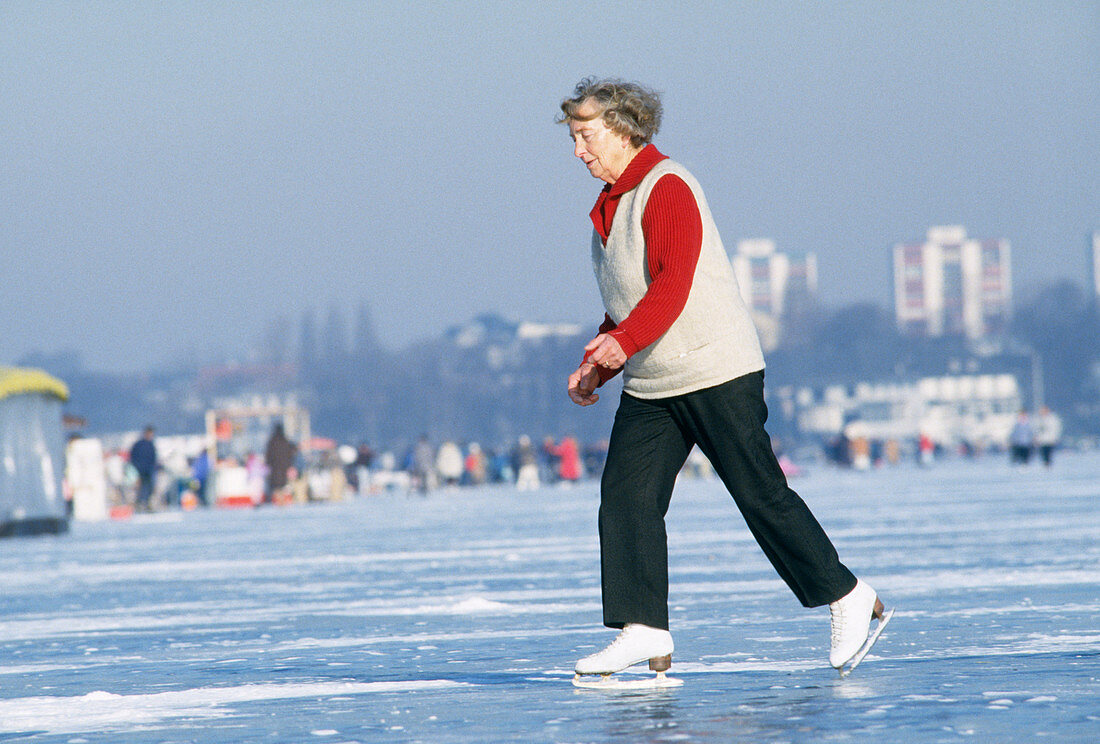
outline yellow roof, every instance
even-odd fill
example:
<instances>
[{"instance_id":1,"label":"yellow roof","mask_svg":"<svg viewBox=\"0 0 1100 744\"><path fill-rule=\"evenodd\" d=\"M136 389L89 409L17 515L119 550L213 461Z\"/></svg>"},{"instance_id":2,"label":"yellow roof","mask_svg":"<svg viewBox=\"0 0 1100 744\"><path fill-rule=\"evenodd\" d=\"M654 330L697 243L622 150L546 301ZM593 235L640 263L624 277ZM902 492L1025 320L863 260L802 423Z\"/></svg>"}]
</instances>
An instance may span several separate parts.
<instances>
[{"instance_id":1,"label":"yellow roof","mask_svg":"<svg viewBox=\"0 0 1100 744\"><path fill-rule=\"evenodd\" d=\"M10 396L22 394L35 393L49 394L59 398L64 401L68 399L69 393L67 386L60 380L39 369L7 367L0 366L0 400Z\"/></svg>"}]
</instances>

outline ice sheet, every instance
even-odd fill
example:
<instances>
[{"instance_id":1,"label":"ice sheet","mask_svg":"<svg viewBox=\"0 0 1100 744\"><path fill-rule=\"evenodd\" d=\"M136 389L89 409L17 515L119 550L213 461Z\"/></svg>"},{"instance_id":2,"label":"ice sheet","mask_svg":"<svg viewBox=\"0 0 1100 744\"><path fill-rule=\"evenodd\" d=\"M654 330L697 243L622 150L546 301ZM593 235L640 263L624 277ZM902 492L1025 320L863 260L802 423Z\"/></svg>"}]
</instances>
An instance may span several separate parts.
<instances>
[{"instance_id":1,"label":"ice sheet","mask_svg":"<svg viewBox=\"0 0 1100 744\"><path fill-rule=\"evenodd\" d=\"M117 523L77 524L68 536L0 541L0 738L30 742L433 742L859 742L871 738L915 742L1100 741L1100 485L1100 454L1062 455L1052 470L1013 470L1000 458L857 473L819 468L793 482L834 540L844 561L877 588L897 614L870 656L845 680L827 665L828 611L801 609L766 561L718 481L679 482L669 516L672 631L677 645L672 672L685 686L647 692L574 689L572 663L614 637L600 625L599 549L596 535L597 483L522 493L496 487L436 493L423 500L398 494L338 504L191 513Z\"/></svg>"}]
</instances>

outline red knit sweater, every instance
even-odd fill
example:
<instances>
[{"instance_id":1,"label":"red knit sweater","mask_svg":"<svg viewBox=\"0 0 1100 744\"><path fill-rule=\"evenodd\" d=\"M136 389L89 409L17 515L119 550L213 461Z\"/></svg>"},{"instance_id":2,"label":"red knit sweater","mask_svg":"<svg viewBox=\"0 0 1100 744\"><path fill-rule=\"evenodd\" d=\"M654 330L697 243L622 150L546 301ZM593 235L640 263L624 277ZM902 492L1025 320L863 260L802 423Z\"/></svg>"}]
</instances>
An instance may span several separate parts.
<instances>
[{"instance_id":1,"label":"red knit sweater","mask_svg":"<svg viewBox=\"0 0 1100 744\"><path fill-rule=\"evenodd\" d=\"M626 318L617 325L606 315L598 331L614 337L628 357L651 344L667 331L683 310L689 295L702 244L702 222L693 194L685 182L676 175L669 174L660 178L652 189L643 214L642 225L645 240L647 267L651 282L644 296ZM654 165L667 158L651 144L636 155L615 183L605 186L590 214L596 231L606 243L621 195L637 186ZM600 368L601 384L619 371Z\"/></svg>"}]
</instances>

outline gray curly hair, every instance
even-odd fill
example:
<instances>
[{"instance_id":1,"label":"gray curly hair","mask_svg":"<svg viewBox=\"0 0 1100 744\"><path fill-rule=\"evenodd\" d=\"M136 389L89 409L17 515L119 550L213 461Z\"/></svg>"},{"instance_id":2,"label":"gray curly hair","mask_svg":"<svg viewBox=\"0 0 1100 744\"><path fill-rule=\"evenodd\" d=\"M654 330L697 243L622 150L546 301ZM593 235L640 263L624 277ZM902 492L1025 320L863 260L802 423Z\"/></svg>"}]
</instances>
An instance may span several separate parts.
<instances>
[{"instance_id":1,"label":"gray curly hair","mask_svg":"<svg viewBox=\"0 0 1100 744\"><path fill-rule=\"evenodd\" d=\"M628 136L633 146L638 147L649 144L659 130L663 109L658 93L639 84L615 79L597 79L589 76L578 83L573 92L573 96L562 101L561 105L562 115L557 121L562 124L571 120L586 121L601 117L604 123L617 134ZM592 117L577 117L577 110L590 99L600 108Z\"/></svg>"}]
</instances>

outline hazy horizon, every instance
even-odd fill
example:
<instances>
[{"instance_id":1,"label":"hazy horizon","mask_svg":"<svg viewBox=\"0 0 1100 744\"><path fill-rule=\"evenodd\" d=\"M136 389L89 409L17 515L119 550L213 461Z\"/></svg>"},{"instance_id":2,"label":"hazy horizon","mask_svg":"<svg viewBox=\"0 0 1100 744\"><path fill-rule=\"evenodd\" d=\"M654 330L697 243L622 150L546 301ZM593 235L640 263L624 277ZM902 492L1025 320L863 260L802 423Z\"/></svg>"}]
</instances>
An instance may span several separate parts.
<instances>
[{"instance_id":1,"label":"hazy horizon","mask_svg":"<svg viewBox=\"0 0 1100 744\"><path fill-rule=\"evenodd\" d=\"M515 320L597 324L603 315L588 259L589 210L600 186L573 157L564 129L554 123L558 102L586 74L633 78L664 92L665 124L654 143L700 178L728 251L744 238L769 237L784 251L817 253L823 302L873 301L890 308L890 254L895 243L920 241L931 225L962 224L973 237L1010 240L1016 293L1062 278L1085 283L1087 237L1100 223L1100 10L1095 2L1029 2L996 4L847 4L840 8L768 2L741 6L686 3L663 9L609 1L584 10L567 4L479 3L475 6L325 4L0 4L0 218L0 250L6 270L0 307L0 365L35 351L77 350L90 368L140 370L189 353L237 353L262 344L268 318L315 312L319 326L334 305L351 325L360 303L369 305L381 343L394 349L490 311Z\"/></svg>"}]
</instances>

